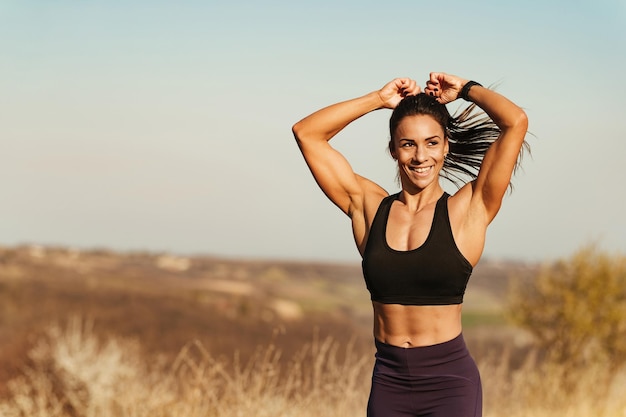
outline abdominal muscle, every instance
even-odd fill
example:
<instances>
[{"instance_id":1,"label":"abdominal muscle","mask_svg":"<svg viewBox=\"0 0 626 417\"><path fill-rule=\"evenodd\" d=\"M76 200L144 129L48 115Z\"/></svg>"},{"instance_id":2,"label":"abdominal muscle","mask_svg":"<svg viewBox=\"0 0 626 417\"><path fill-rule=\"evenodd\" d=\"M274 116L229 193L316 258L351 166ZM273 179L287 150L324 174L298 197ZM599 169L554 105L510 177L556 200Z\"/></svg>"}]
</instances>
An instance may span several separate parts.
<instances>
[{"instance_id":1,"label":"abdominal muscle","mask_svg":"<svg viewBox=\"0 0 626 417\"><path fill-rule=\"evenodd\" d=\"M374 311L374 336L377 340L390 345L407 348L432 345L446 342L455 338L461 333L461 313L462 305L420 306L393 304L384 304L377 302L372 302Z\"/></svg>"}]
</instances>

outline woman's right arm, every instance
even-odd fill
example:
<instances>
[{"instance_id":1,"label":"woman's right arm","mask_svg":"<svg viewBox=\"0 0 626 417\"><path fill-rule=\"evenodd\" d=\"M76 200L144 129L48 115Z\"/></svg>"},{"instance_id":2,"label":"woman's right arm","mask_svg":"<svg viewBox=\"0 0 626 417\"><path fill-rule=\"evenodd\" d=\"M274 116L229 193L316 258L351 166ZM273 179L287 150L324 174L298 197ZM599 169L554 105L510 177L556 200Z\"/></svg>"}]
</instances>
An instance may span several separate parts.
<instances>
[{"instance_id":1,"label":"woman's right arm","mask_svg":"<svg viewBox=\"0 0 626 417\"><path fill-rule=\"evenodd\" d=\"M329 140L353 121L372 111L383 108L393 109L404 96L417 94L420 90L415 81L408 78L397 78L388 83L381 89L361 97L338 103L324 108L306 117L294 125L292 130L303 156L317 183L330 200L349 216L362 207L362 200L366 180L354 173L349 163L340 153L330 146Z\"/></svg>"}]
</instances>

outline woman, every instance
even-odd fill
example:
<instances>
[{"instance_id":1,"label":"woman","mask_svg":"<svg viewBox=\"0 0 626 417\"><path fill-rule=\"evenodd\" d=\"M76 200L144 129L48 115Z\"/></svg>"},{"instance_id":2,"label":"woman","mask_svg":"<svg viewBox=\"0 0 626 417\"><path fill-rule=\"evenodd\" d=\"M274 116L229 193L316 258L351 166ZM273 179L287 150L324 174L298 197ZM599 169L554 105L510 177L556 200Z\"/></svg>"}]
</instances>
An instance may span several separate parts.
<instances>
[{"instance_id":1,"label":"woman","mask_svg":"<svg viewBox=\"0 0 626 417\"><path fill-rule=\"evenodd\" d=\"M368 407L368 417L415 416L474 417L482 415L482 394L478 370L464 343L461 326L461 306L466 284L483 251L487 227L497 214L520 155L527 129L527 119L523 110L503 96L472 81L444 73L431 73L423 94L414 80L407 78L394 79L378 91L319 110L294 125L293 132L303 155L318 184L331 201L350 217L355 241L362 258L365 281L371 294L374 316L374 335L377 352ZM390 121L390 153L397 162L401 191L391 196L377 184L355 173L345 158L330 146L329 140L350 123L369 112L383 108L394 109ZM463 178L458 173L469 174L471 179L450 197L439 183L440 176L456 179ZM459 98L473 102L472 107L457 118L450 117L445 105ZM490 119L476 119L471 111L475 105L483 110Z\"/></svg>"}]
</instances>

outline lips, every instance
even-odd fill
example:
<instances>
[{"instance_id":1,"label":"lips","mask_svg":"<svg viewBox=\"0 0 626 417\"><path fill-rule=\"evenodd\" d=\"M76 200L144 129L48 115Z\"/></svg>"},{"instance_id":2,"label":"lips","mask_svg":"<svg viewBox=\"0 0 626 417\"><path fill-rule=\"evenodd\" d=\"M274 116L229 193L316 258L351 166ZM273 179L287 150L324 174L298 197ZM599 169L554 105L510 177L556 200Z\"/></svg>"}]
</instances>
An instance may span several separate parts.
<instances>
[{"instance_id":1,"label":"lips","mask_svg":"<svg viewBox=\"0 0 626 417\"><path fill-rule=\"evenodd\" d=\"M410 167L409 169L419 175L427 175L433 168L433 166L428 166L430 167Z\"/></svg>"}]
</instances>

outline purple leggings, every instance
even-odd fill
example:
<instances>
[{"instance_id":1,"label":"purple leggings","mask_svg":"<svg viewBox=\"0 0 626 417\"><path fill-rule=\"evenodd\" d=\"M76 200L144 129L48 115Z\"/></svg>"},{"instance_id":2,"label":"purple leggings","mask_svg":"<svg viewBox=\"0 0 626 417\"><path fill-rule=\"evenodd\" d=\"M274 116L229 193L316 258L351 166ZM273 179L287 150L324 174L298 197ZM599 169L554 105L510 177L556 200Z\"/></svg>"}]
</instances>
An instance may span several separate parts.
<instances>
[{"instance_id":1,"label":"purple leggings","mask_svg":"<svg viewBox=\"0 0 626 417\"><path fill-rule=\"evenodd\" d=\"M410 348L395 347L375 340L377 351L367 412L367 417L482 417L482 391L479 372L474 361L467 350L462 334L450 341L430 346Z\"/></svg>"}]
</instances>

